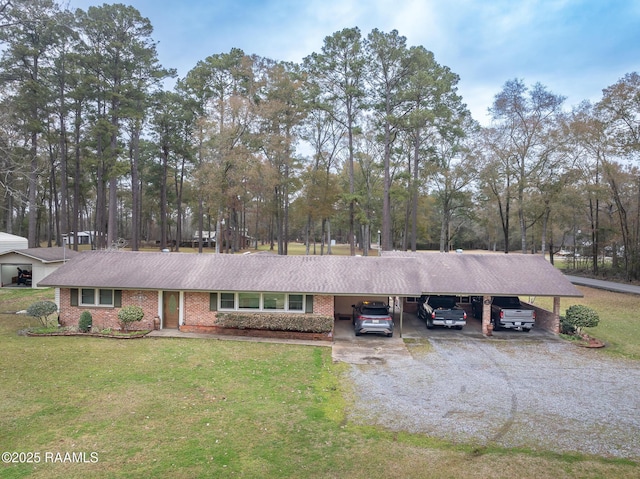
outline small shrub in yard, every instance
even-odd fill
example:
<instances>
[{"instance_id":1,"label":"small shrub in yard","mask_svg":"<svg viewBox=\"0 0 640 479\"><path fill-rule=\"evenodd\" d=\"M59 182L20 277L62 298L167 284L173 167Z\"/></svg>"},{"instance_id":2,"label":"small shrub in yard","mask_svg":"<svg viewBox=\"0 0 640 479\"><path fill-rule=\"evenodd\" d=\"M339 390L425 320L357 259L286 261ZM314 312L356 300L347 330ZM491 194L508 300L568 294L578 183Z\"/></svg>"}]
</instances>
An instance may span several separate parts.
<instances>
[{"instance_id":1,"label":"small shrub in yard","mask_svg":"<svg viewBox=\"0 0 640 479\"><path fill-rule=\"evenodd\" d=\"M92 326L92 316L90 312L88 311L83 311L81 314L79 321L78 327L79 331L86 333L90 331Z\"/></svg>"},{"instance_id":2,"label":"small shrub in yard","mask_svg":"<svg viewBox=\"0 0 640 479\"><path fill-rule=\"evenodd\" d=\"M38 318L40 322L43 327L48 327L49 316L57 312L57 306L54 302L50 301L39 301L34 303L27 308L27 315Z\"/></svg>"},{"instance_id":3,"label":"small shrub in yard","mask_svg":"<svg viewBox=\"0 0 640 479\"><path fill-rule=\"evenodd\" d=\"M122 330L126 332L131 324L131 323L141 321L144 316L144 312L141 307L132 305L122 308L118 313L118 320Z\"/></svg>"},{"instance_id":4,"label":"small shrub in yard","mask_svg":"<svg viewBox=\"0 0 640 479\"><path fill-rule=\"evenodd\" d=\"M560 316L560 333L562 334L571 335L575 334L576 330L576 329L572 324L568 323L565 317L564 316Z\"/></svg>"},{"instance_id":5,"label":"small shrub in yard","mask_svg":"<svg viewBox=\"0 0 640 479\"><path fill-rule=\"evenodd\" d=\"M574 327L577 332L581 334L582 328L589 327L596 327L599 322L599 317L597 312L588 306L582 305L572 305L566 310L565 321L568 325Z\"/></svg>"}]
</instances>

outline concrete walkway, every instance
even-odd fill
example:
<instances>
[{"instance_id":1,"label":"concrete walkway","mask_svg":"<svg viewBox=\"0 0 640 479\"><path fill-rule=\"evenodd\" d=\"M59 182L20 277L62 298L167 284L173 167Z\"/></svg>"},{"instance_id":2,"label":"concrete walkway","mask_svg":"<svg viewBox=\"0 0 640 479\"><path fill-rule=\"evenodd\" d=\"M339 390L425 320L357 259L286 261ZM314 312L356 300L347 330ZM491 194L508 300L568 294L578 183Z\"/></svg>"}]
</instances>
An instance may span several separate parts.
<instances>
[{"instance_id":1,"label":"concrete walkway","mask_svg":"<svg viewBox=\"0 0 640 479\"><path fill-rule=\"evenodd\" d=\"M585 286L615 292L640 295L640 286L624 283L587 278L577 276L565 275L567 279L576 285Z\"/></svg>"}]
</instances>

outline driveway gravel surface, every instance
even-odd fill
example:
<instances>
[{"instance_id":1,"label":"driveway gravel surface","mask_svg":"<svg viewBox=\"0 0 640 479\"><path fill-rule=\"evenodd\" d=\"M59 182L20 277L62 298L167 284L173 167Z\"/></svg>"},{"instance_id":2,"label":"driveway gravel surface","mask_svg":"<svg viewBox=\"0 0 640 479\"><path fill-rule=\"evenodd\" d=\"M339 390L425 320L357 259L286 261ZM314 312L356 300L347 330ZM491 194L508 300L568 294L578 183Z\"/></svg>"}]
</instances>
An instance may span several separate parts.
<instances>
[{"instance_id":1,"label":"driveway gravel surface","mask_svg":"<svg viewBox=\"0 0 640 479\"><path fill-rule=\"evenodd\" d=\"M351 363L349 376L355 395L353 407L349 412L349 421L360 424L377 424L389 429L422 433L460 443L522 447L560 452L577 452L608 457L640 459L640 362L608 357L600 350L584 348L558 339L530 340L523 335L516 340L481 339L440 336L408 341L408 352L398 354L400 339L393 337L388 342L391 354L386 355L384 340L367 336L356 342L336 342L333 348L344 348L337 360Z\"/></svg>"}]
</instances>

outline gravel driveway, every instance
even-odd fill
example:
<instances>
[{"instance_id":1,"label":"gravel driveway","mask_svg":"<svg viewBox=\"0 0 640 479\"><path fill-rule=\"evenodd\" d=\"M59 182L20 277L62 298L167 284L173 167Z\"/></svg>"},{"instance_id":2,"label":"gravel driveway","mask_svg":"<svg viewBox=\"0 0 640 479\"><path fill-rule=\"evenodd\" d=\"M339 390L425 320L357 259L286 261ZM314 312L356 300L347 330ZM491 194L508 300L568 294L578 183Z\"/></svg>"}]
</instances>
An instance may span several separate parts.
<instances>
[{"instance_id":1,"label":"gravel driveway","mask_svg":"<svg viewBox=\"0 0 640 479\"><path fill-rule=\"evenodd\" d=\"M546 341L474 339L451 339L440 336L408 344L409 354L394 354L384 357L384 347L378 347L368 357L375 357L377 361L353 361L349 376L355 392L354 406L349 412L349 420L361 424L377 424L393 430L402 430L444 438L456 442L487 444L564 452L575 452L640 460L640 361L608 358L601 350L587 349L556 339ZM421 341L430 343L431 348L418 347Z\"/></svg>"}]
</instances>

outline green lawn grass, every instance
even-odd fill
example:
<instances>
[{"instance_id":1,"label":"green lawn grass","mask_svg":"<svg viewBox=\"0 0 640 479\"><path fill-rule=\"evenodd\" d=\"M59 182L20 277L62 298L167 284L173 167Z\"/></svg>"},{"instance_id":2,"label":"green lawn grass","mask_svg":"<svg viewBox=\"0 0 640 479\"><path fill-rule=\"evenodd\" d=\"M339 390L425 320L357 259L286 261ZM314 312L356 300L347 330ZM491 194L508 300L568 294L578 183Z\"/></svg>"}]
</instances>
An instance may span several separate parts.
<instances>
[{"instance_id":1,"label":"green lawn grass","mask_svg":"<svg viewBox=\"0 0 640 479\"><path fill-rule=\"evenodd\" d=\"M583 304L597 310L600 320L599 326L592 328L585 328L585 332L605 342L607 347L602 351L608 354L618 355L640 360L640 296L628 294L610 292L587 287L576 286L584 294L584 298L562 298L560 314L564 315L568 307L575 304ZM552 298L535 298L535 304L548 309L552 309Z\"/></svg>"},{"instance_id":2,"label":"green lawn grass","mask_svg":"<svg viewBox=\"0 0 640 479\"><path fill-rule=\"evenodd\" d=\"M576 455L447 443L424 435L392 432L376 427L358 427L345 420L353 397L344 373L349 366L332 363L330 348L206 339L175 339L167 338L124 340L70 337L28 337L16 334L32 322L24 315L0 314L0 452L40 452L41 462L36 464L0 464L0 478L137 478L142 477L167 478L230 477L253 478L435 478L486 477L497 478L534 477L539 478L636 477L640 469L634 462ZM53 291L14 292L0 289L0 311L25 309L32 301L53 298ZM44 463L45 454L86 453L87 463Z\"/></svg>"},{"instance_id":3,"label":"green lawn grass","mask_svg":"<svg viewBox=\"0 0 640 479\"><path fill-rule=\"evenodd\" d=\"M289 243L288 248L288 255L306 255L306 245L303 243ZM332 255L346 256L350 255L350 246L347 244L338 244L333 246L332 247ZM269 251L277 254L277 244L274 250L271 250L269 243L263 245L259 245L257 250L253 247L240 251L243 252L249 252L253 253L257 251L262 252ZM199 248L186 247L180 247L179 251L183 253L197 253ZM145 247L140 249L140 251L159 252L159 248ZM368 254L371 256L378 256L378 249L370 249ZM215 253L215 248L204 248L203 253ZM315 250L315 255L320 255L320 244L317 242ZM356 254L363 254L363 249L356 249ZM314 255L314 248L312 244L310 250L310 254ZM327 247L325 244L324 252L325 256L327 253Z\"/></svg>"}]
</instances>

